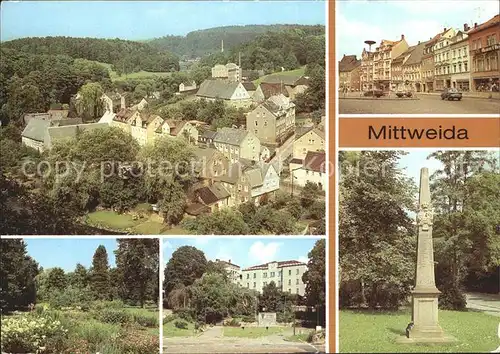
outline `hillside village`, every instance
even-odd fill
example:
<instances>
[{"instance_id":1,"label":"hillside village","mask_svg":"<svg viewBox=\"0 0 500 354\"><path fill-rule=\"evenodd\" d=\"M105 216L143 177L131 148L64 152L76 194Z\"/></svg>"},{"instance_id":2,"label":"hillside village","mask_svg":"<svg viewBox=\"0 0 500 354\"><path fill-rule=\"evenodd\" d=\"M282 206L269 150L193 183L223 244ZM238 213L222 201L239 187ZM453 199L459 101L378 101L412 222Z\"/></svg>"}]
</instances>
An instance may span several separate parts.
<instances>
[{"instance_id":1,"label":"hillside village","mask_svg":"<svg viewBox=\"0 0 500 354\"><path fill-rule=\"evenodd\" d=\"M312 93L321 84L324 93L324 76L319 83L317 65L309 64L301 69L278 67L274 72L244 69L240 53L238 64L219 58L209 71L205 69L205 78L197 83L191 71L153 80L158 83L143 90L152 80L137 81L133 91L124 89L125 84L101 85L88 81L65 103L52 105L48 111L27 112L22 114L21 139L23 146L35 150L43 156L50 156L55 146L100 131L119 130L134 140L141 151L157 144L163 139L177 142L190 151L195 178L188 188L184 188L185 200L182 204L186 217L201 217L227 209L236 210L248 202L258 207L285 195L301 199L301 208L307 208L318 198L323 210L308 221L300 223L300 232L309 233L325 229L317 223L324 223L324 194L327 182L325 144L325 116L321 109L314 111L310 107L319 103L310 104ZM154 203L151 210L158 211L160 220L162 215L161 207ZM312 190L311 200L301 191ZM131 212L131 207L123 207L120 212ZM324 107L324 96L317 107ZM88 64L93 70L98 70L94 64Z\"/></svg>"}]
</instances>

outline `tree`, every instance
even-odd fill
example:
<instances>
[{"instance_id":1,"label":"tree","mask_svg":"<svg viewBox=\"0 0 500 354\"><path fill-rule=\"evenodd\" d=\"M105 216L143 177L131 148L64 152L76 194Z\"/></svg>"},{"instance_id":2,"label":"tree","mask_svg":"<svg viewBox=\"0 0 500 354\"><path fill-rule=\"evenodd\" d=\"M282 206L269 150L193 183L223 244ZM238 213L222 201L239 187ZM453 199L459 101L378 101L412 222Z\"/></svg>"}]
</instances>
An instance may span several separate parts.
<instances>
[{"instance_id":1,"label":"tree","mask_svg":"<svg viewBox=\"0 0 500 354\"><path fill-rule=\"evenodd\" d=\"M24 83L24 80L17 78L13 78L8 89L8 94L7 113L10 119L20 126L24 122L20 121L25 113L35 113L44 111L45 105L41 92L38 86L30 83Z\"/></svg>"},{"instance_id":2,"label":"tree","mask_svg":"<svg viewBox=\"0 0 500 354\"><path fill-rule=\"evenodd\" d=\"M308 255L309 260L307 270L302 276L302 280L306 285L305 296L306 302L309 306L325 306L326 302L326 241L324 239L316 241L315 245Z\"/></svg>"},{"instance_id":3,"label":"tree","mask_svg":"<svg viewBox=\"0 0 500 354\"><path fill-rule=\"evenodd\" d=\"M436 246L436 256L439 260L436 271L437 285L442 292L440 303L443 307L462 310L465 306L463 291L464 282L471 272L491 271L497 267L499 243L495 230L499 214L495 208L495 200L487 197L499 193L496 170L498 161L495 157L484 151L438 151L428 156L436 159L442 163L442 168L437 170L431 177L431 188L436 213L433 230ZM454 298L463 301L447 301Z\"/></svg>"},{"instance_id":4,"label":"tree","mask_svg":"<svg viewBox=\"0 0 500 354\"><path fill-rule=\"evenodd\" d=\"M283 301L281 289L280 291L273 280L270 283L263 287L261 296L259 296L259 306L262 311L269 312L278 312L282 311L283 305Z\"/></svg>"},{"instance_id":5,"label":"tree","mask_svg":"<svg viewBox=\"0 0 500 354\"><path fill-rule=\"evenodd\" d=\"M24 307L36 302L36 293L35 278L39 272L38 265L32 258L27 255L26 246L23 239L0 239L0 308L2 311L8 311Z\"/></svg>"},{"instance_id":6,"label":"tree","mask_svg":"<svg viewBox=\"0 0 500 354\"><path fill-rule=\"evenodd\" d=\"M92 82L86 84L82 86L78 92L79 96L76 102L77 113L86 121L90 121L95 119L101 116L104 112L104 104L102 98L104 91L102 87L99 83Z\"/></svg>"},{"instance_id":7,"label":"tree","mask_svg":"<svg viewBox=\"0 0 500 354\"><path fill-rule=\"evenodd\" d=\"M157 302L159 287L158 283L159 275L159 244L158 239L118 239L118 249L115 251L116 257L117 270L120 278L120 292L123 300L138 305L142 307L147 300Z\"/></svg>"},{"instance_id":8,"label":"tree","mask_svg":"<svg viewBox=\"0 0 500 354\"><path fill-rule=\"evenodd\" d=\"M307 208L311 206L313 204L320 192L320 190L319 186L315 183L311 182L308 181L305 185L300 194L300 199L302 207Z\"/></svg>"},{"instance_id":9,"label":"tree","mask_svg":"<svg viewBox=\"0 0 500 354\"><path fill-rule=\"evenodd\" d=\"M99 245L96 250L93 257L92 263L92 267L90 273L90 286L96 298L103 300L107 300L109 297L110 284L109 271L108 255L106 249L103 245Z\"/></svg>"},{"instance_id":10,"label":"tree","mask_svg":"<svg viewBox=\"0 0 500 354\"><path fill-rule=\"evenodd\" d=\"M49 294L60 291L63 291L68 285L68 280L65 273L63 269L58 267L56 267L49 270L47 281L47 290Z\"/></svg>"},{"instance_id":11,"label":"tree","mask_svg":"<svg viewBox=\"0 0 500 354\"><path fill-rule=\"evenodd\" d=\"M89 273L85 267L79 263L78 262L74 270L72 278L71 285L78 289L82 289L87 288L87 287L89 283Z\"/></svg>"},{"instance_id":12,"label":"tree","mask_svg":"<svg viewBox=\"0 0 500 354\"><path fill-rule=\"evenodd\" d=\"M415 185L397 166L398 160L403 153L395 151L373 152L367 150L356 153L340 153L339 158L342 168L339 189L339 250L341 273L339 299L341 306L354 305L364 305L388 307L396 307L407 299L414 275L415 229L406 211L415 211Z\"/></svg>"},{"instance_id":13,"label":"tree","mask_svg":"<svg viewBox=\"0 0 500 354\"><path fill-rule=\"evenodd\" d=\"M163 289L166 296L179 284L186 286L192 285L196 279L200 278L206 270L207 265L207 261L203 252L191 246L183 246L174 251L164 270L164 278Z\"/></svg>"},{"instance_id":14,"label":"tree","mask_svg":"<svg viewBox=\"0 0 500 354\"><path fill-rule=\"evenodd\" d=\"M238 211L225 209L201 216L194 219L185 220L182 224L183 227L196 234L207 234L230 235L245 235L249 233L249 228L243 219L243 215Z\"/></svg>"}]
</instances>

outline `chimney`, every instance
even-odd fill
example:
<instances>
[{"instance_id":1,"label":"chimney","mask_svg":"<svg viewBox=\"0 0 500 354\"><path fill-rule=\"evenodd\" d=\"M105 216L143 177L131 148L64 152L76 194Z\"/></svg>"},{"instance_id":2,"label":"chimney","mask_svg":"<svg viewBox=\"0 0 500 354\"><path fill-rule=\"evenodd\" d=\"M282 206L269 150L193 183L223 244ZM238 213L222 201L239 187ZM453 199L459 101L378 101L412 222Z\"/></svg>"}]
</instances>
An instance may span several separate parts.
<instances>
[{"instance_id":1,"label":"chimney","mask_svg":"<svg viewBox=\"0 0 500 354\"><path fill-rule=\"evenodd\" d=\"M404 34L401 35L401 40L404 40L405 38Z\"/></svg>"},{"instance_id":2,"label":"chimney","mask_svg":"<svg viewBox=\"0 0 500 354\"><path fill-rule=\"evenodd\" d=\"M216 262L219 262L221 260L217 259L216 258Z\"/></svg>"},{"instance_id":3,"label":"chimney","mask_svg":"<svg viewBox=\"0 0 500 354\"><path fill-rule=\"evenodd\" d=\"M443 32L446 32L447 30L447 28L445 26Z\"/></svg>"},{"instance_id":4,"label":"chimney","mask_svg":"<svg viewBox=\"0 0 500 354\"><path fill-rule=\"evenodd\" d=\"M418 41L418 45L422 42Z\"/></svg>"},{"instance_id":5,"label":"chimney","mask_svg":"<svg viewBox=\"0 0 500 354\"><path fill-rule=\"evenodd\" d=\"M231 263L231 259L229 259L228 263Z\"/></svg>"},{"instance_id":6,"label":"chimney","mask_svg":"<svg viewBox=\"0 0 500 354\"><path fill-rule=\"evenodd\" d=\"M466 23L462 26L464 26L464 32L470 31L468 30L470 29L468 24Z\"/></svg>"},{"instance_id":7,"label":"chimney","mask_svg":"<svg viewBox=\"0 0 500 354\"><path fill-rule=\"evenodd\" d=\"M475 23L474 24L474 28L477 28L477 25L479 24Z\"/></svg>"}]
</instances>

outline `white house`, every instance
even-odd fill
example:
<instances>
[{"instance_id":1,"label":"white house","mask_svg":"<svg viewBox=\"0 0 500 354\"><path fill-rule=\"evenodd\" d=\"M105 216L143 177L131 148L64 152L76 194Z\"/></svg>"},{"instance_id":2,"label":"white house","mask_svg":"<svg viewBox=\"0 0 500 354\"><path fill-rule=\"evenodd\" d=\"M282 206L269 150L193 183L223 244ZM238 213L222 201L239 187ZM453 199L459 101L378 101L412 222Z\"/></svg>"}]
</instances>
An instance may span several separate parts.
<instances>
[{"instance_id":1,"label":"white house","mask_svg":"<svg viewBox=\"0 0 500 354\"><path fill-rule=\"evenodd\" d=\"M302 167L294 168L292 172L293 183L303 187L309 182L317 184L324 191L326 191L327 178L326 167L326 156L325 152L308 151L303 161Z\"/></svg>"}]
</instances>

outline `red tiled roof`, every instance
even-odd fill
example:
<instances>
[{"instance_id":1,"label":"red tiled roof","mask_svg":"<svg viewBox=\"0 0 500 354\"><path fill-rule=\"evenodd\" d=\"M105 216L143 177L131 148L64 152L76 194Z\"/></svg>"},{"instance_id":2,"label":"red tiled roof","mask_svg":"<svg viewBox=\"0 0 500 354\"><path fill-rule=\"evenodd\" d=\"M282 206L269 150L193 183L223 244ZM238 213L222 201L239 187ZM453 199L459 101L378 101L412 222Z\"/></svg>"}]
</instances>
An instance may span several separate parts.
<instances>
[{"instance_id":1,"label":"red tiled roof","mask_svg":"<svg viewBox=\"0 0 500 354\"><path fill-rule=\"evenodd\" d=\"M278 264L278 268L282 268L291 266L306 265L306 263L301 262L294 260L289 260L287 261L270 262L263 264L254 266L244 269L244 271L254 270L258 270L263 269L261 270L268 269L269 263L276 263Z\"/></svg>"},{"instance_id":2,"label":"red tiled roof","mask_svg":"<svg viewBox=\"0 0 500 354\"><path fill-rule=\"evenodd\" d=\"M307 170L324 173L326 170L326 166L325 162L326 158L326 153L324 152L308 151L304 160L304 168Z\"/></svg>"},{"instance_id":3,"label":"red tiled roof","mask_svg":"<svg viewBox=\"0 0 500 354\"><path fill-rule=\"evenodd\" d=\"M264 83L264 82L260 84L260 87L262 91L265 98L266 99L267 99L274 95L279 95L280 93L287 97L289 96L288 92L285 87L285 85L281 85L280 83Z\"/></svg>"},{"instance_id":4,"label":"red tiled roof","mask_svg":"<svg viewBox=\"0 0 500 354\"><path fill-rule=\"evenodd\" d=\"M476 27L472 28L468 33L469 34L478 32L486 29L492 26L497 25L497 27L500 23L500 15L495 15L494 17L487 21L481 24Z\"/></svg>"}]
</instances>

